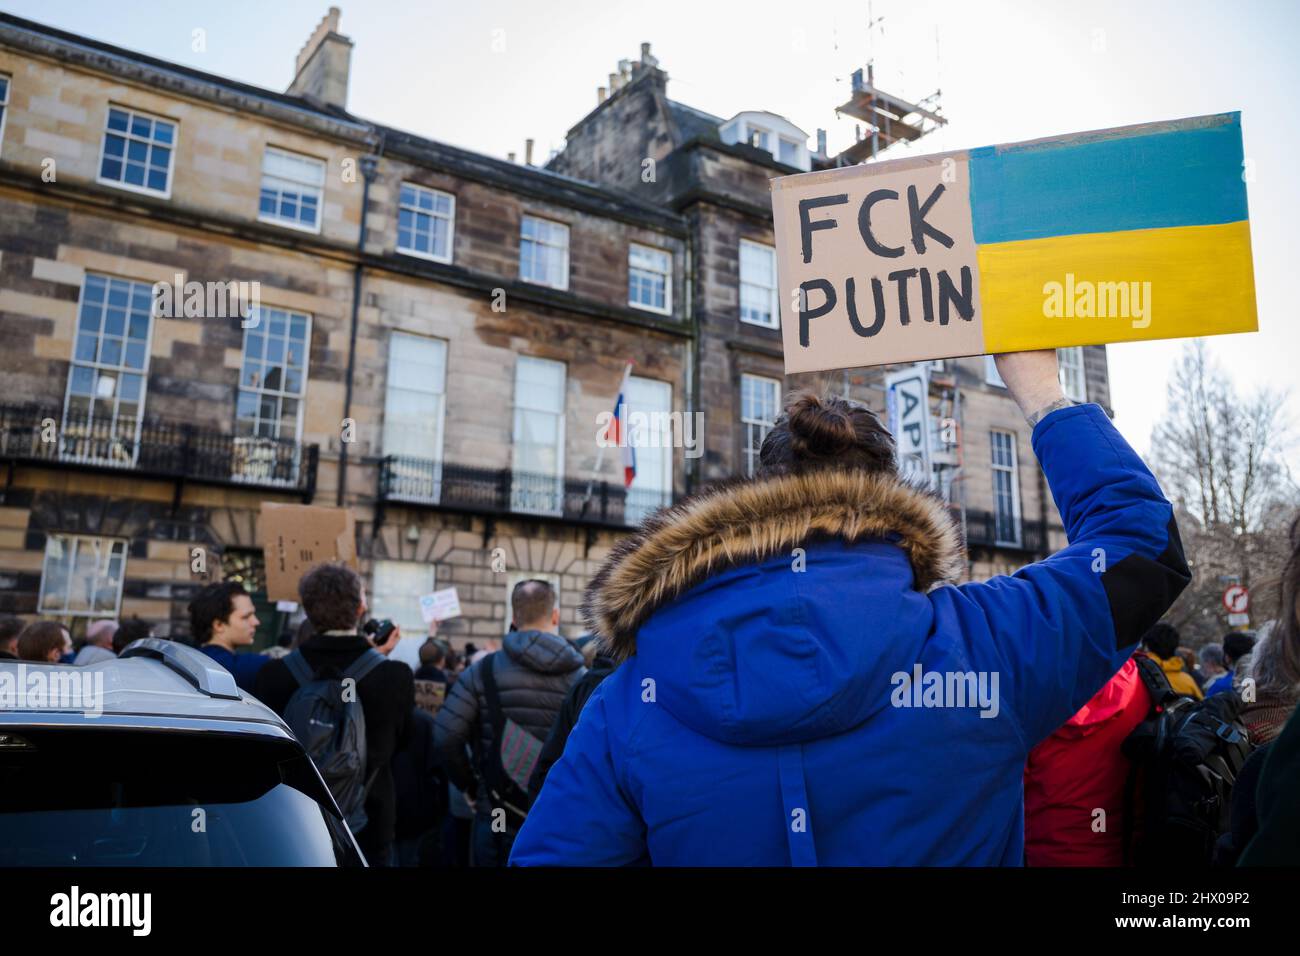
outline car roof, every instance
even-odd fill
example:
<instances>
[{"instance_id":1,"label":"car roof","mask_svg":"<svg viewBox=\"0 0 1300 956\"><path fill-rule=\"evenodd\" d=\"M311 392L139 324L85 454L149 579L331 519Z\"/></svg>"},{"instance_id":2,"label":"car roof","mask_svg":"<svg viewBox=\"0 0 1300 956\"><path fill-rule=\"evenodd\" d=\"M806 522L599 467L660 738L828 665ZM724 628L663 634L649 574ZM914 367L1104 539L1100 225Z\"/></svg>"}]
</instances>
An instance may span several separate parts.
<instances>
[{"instance_id":1,"label":"car roof","mask_svg":"<svg viewBox=\"0 0 1300 956\"><path fill-rule=\"evenodd\" d=\"M232 676L217 662L193 648L166 639L148 638L131 643L118 658L88 665L46 664L7 660L0 661L0 674L14 673L15 687L21 686L17 676L24 667L28 675L36 671L48 676L71 673L95 680L100 712L83 714L86 721L119 716L160 718L167 727L179 728L177 721L232 722L231 730L241 729L278 735L288 731L279 716L265 704L238 688ZM11 706L0 711L0 723L30 722L32 715L55 714L57 707ZM234 728L233 722L266 726ZM148 726L148 721L131 720L133 726ZM64 709L57 712L66 715L71 711Z\"/></svg>"}]
</instances>

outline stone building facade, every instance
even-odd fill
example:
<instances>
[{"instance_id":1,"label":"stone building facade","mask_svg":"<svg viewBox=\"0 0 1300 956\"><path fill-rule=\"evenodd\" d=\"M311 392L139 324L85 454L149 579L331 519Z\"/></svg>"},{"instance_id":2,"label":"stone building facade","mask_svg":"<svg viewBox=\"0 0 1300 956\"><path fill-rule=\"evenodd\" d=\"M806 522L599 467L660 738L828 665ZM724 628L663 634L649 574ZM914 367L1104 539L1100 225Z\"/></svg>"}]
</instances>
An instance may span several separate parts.
<instances>
[{"instance_id":1,"label":"stone building facade","mask_svg":"<svg viewBox=\"0 0 1300 956\"><path fill-rule=\"evenodd\" d=\"M727 141L723 121L667 99L666 76L645 50L545 168L485 156L360 119L345 108L351 47L332 10L300 53L288 92L268 91L0 14L0 469L0 612L63 618L78 632L94 618L139 615L174 637L189 632L184 608L197 586L216 574L244 581L257 595L267 641L288 621L266 600L258 521L263 501L345 505L357 515L358 556L375 612L419 630L417 595L455 585L465 614L444 629L457 642L501 636L509 588L520 578L545 577L559 588L564 633L577 635L580 591L614 542L646 512L712 480L746 472L788 386L835 387L883 408L878 371L783 380L774 278L768 180L796 170L758 147ZM983 357L949 362L932 377L936 404L959 391L965 508L990 514L996 489L1014 488L1016 542L968 528L973 574L1018 565L1045 549L1056 520L1014 404L986 376ZM671 448L639 447L636 480L624 489L620 448L598 449L597 436L631 361L626 401L634 411L703 416L702 458ZM1105 352L1080 352L1078 388L1107 404ZM990 432L1010 434L1013 463L990 468ZM232 288L256 289L255 302L225 309L220 295ZM154 302L156 283L177 289L169 309ZM214 566L196 572L196 553Z\"/></svg>"}]
</instances>

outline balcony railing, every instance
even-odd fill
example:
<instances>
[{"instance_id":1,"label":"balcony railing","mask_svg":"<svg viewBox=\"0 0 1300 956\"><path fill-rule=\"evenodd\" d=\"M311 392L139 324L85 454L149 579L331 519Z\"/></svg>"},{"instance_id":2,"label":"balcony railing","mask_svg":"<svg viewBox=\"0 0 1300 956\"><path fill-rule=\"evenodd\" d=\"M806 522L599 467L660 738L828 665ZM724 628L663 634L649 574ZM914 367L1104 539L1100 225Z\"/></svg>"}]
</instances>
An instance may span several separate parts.
<instances>
[{"instance_id":1,"label":"balcony railing","mask_svg":"<svg viewBox=\"0 0 1300 956\"><path fill-rule=\"evenodd\" d=\"M965 513L967 546L977 546L1033 553L1045 553L1047 548L1045 527L1043 521L1018 520L988 512L967 509Z\"/></svg>"},{"instance_id":2,"label":"balcony railing","mask_svg":"<svg viewBox=\"0 0 1300 956\"><path fill-rule=\"evenodd\" d=\"M61 409L35 406L0 406L0 461L45 464L55 466L128 472L144 476L287 490L310 499L315 487L319 447L280 439L236 436L181 423L147 419L136 428L134 421L64 422Z\"/></svg>"},{"instance_id":3,"label":"balcony railing","mask_svg":"<svg viewBox=\"0 0 1300 956\"><path fill-rule=\"evenodd\" d=\"M509 468L493 469L401 456L387 456L379 461L379 495L380 501L433 506L448 510L493 515L516 515L619 528L634 527L646 514L671 502L671 492L625 489L622 484L515 471Z\"/></svg>"}]
</instances>

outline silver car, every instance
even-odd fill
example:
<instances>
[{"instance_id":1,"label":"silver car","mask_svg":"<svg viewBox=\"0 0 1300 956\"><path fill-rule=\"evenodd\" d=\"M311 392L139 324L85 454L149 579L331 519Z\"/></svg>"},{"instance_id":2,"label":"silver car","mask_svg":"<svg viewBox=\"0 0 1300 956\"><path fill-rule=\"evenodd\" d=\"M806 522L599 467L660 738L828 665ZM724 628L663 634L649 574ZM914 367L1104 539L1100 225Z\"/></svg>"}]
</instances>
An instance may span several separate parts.
<instances>
[{"instance_id":1,"label":"silver car","mask_svg":"<svg viewBox=\"0 0 1300 956\"><path fill-rule=\"evenodd\" d=\"M133 642L116 660L83 667L0 660L0 866L365 866L365 861L313 763L283 721L267 707L238 689L232 675L205 655L179 643L153 638Z\"/></svg>"}]
</instances>

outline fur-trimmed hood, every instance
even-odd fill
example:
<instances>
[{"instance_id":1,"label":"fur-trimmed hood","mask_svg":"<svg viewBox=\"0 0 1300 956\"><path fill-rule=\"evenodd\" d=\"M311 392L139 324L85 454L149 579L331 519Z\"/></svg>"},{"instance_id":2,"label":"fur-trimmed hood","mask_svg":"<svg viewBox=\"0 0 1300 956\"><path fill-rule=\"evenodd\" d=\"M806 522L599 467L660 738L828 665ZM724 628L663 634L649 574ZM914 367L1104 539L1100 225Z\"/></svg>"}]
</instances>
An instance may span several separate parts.
<instances>
[{"instance_id":1,"label":"fur-trimmed hood","mask_svg":"<svg viewBox=\"0 0 1300 956\"><path fill-rule=\"evenodd\" d=\"M619 661L636 652L637 631L656 611L722 571L784 554L818 537L839 538L849 543L873 539L889 540L905 552L912 568L914 590L925 592L938 583L956 579L964 564L959 532L946 506L935 496L905 483L895 475L832 470L721 484L647 518L639 530L615 547L587 589L582 612L588 626Z\"/></svg>"}]
</instances>

